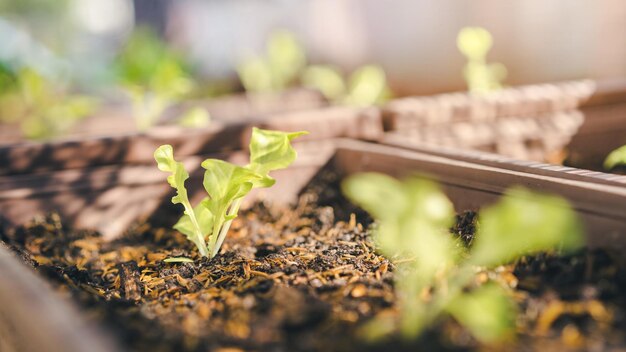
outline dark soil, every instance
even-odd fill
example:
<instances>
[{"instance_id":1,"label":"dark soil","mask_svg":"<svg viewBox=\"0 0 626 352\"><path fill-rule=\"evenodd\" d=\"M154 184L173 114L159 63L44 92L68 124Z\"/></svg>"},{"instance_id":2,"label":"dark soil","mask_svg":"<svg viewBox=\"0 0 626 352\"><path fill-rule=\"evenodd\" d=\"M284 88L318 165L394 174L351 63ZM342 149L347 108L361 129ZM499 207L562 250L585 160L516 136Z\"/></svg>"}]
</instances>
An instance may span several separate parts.
<instances>
[{"instance_id":1,"label":"dark soil","mask_svg":"<svg viewBox=\"0 0 626 352\"><path fill-rule=\"evenodd\" d=\"M95 233L64 228L58 216L52 215L2 236L29 264L56 284L59 290L79 302L90 319L100 322L118 336L124 346L132 351L240 351L363 351L500 349L533 350L568 349L602 350L626 346L623 332L626 307L626 274L616 258L605 252L588 250L564 258L546 254L524 258L517 263L477 274L476 281L494 280L512 288L512 294L520 306L516 340L499 346L481 346L462 328L450 319L443 319L419 340L408 342L395 338L375 344L365 344L358 331L358 327L378 313L397 314L393 284L393 264L376 252L367 228L372 221L365 213L349 204L340 196L334 173L321 173L296 206L289 208L274 208L259 202L235 220L220 255L210 260L198 257L196 249L183 236L168 228L154 228L147 224L138 224L121 239L106 243ZM471 247L476 221L475 213L459 214L453 233ZM181 256L192 258L194 263L167 264L163 259Z\"/></svg>"}]
</instances>

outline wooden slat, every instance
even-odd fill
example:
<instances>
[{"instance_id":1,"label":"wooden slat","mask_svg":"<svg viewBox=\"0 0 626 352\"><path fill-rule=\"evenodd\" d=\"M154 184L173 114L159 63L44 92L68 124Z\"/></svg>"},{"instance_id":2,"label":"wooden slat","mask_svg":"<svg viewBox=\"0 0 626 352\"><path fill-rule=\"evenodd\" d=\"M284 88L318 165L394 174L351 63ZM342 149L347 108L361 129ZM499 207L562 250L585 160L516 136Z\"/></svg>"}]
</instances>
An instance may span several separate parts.
<instances>
[{"instance_id":1,"label":"wooden slat","mask_svg":"<svg viewBox=\"0 0 626 352\"><path fill-rule=\"evenodd\" d=\"M10 175L32 173L54 170L75 169L105 165L153 163L153 151L162 144L171 144L180 156L199 155L247 148L248 140L252 126L288 131L307 130L310 134L300 140L322 140L340 137L347 137L367 139L376 139L382 136L382 126L379 110L372 108L331 107L307 111L275 114L230 124L215 122L205 129L184 129L176 126L156 127L145 133L133 133L122 135L99 137L89 137L45 143L24 142L19 144L0 146L0 175Z\"/></svg>"},{"instance_id":2,"label":"wooden slat","mask_svg":"<svg viewBox=\"0 0 626 352\"><path fill-rule=\"evenodd\" d=\"M86 323L86 319L80 315L73 305L69 304L58 297L48 285L29 268L17 259L1 241L0 243L0 351L32 352L36 351L59 352L110 352L119 351L112 339L103 335L99 330Z\"/></svg>"},{"instance_id":3,"label":"wooden slat","mask_svg":"<svg viewBox=\"0 0 626 352\"><path fill-rule=\"evenodd\" d=\"M436 155L378 145L369 145L352 141L346 141L340 145L336 155L336 165L347 174L365 171L381 172L395 176L404 176L417 173L430 175L445 185L453 202L459 211L466 210L475 210L481 206L494 201L510 187L520 185L536 191L558 194L569 200L583 220L588 234L588 243L591 247L604 246L626 249L626 188L621 184L612 184L597 182L591 179L584 181L578 176L562 177L546 172L525 172L503 167L499 167L448 158Z\"/></svg>"}]
</instances>

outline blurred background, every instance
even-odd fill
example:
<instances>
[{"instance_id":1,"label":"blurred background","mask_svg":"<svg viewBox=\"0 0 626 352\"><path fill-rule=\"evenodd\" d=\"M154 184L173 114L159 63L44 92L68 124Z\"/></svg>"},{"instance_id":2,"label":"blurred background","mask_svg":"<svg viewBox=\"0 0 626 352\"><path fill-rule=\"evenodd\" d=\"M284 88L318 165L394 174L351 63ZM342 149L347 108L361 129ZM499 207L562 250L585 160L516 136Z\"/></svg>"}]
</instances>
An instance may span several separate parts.
<instances>
[{"instance_id":1,"label":"blurred background","mask_svg":"<svg viewBox=\"0 0 626 352\"><path fill-rule=\"evenodd\" d=\"M365 65L374 65L385 74L388 87L384 88L386 98L468 90L463 71L468 59L457 49L457 36L464 26L481 26L491 34L491 47L485 59L506 68L502 77L504 86L551 82L584 78L611 79L626 76L626 0L514 0L398 0L391 2L375 0L235 0L0 0L0 118L5 122L34 121L22 129L27 136L37 138L55 130L61 117L75 120L96 110L95 102L77 93L103 98L108 104L131 99L140 129L151 124L180 97L205 97L247 90L279 90L287 84L272 84L271 69L262 56L273 57L267 42L278 29L288 34L274 45L281 67L322 64L333 71L314 72L309 80L323 81L331 92L338 90L342 79ZM23 101L18 104L14 95L2 100L2 94L18 90ZM195 110L189 121L203 121L204 117ZM377 78L371 69L365 76ZM55 121L54 125L42 123L46 119ZM282 80L293 84L292 76Z\"/></svg>"}]
</instances>

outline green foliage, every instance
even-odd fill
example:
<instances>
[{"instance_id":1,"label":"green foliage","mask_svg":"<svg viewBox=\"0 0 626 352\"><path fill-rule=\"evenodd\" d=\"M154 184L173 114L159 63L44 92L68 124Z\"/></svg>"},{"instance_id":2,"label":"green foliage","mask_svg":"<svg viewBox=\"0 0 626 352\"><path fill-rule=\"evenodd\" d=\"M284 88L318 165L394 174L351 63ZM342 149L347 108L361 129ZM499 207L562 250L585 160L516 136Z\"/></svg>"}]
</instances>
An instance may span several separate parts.
<instances>
[{"instance_id":1,"label":"green foliage","mask_svg":"<svg viewBox=\"0 0 626 352\"><path fill-rule=\"evenodd\" d=\"M605 169L610 170L620 165L626 165L626 145L616 149L609 154L606 158L603 165Z\"/></svg>"},{"instance_id":2,"label":"green foliage","mask_svg":"<svg viewBox=\"0 0 626 352\"><path fill-rule=\"evenodd\" d=\"M378 65L366 65L355 70L349 78L344 78L337 68L327 65L314 65L306 66L306 58L305 51L293 35L285 30L272 33L268 41L265 56L250 56L239 65L237 70L240 80L246 91L259 93L278 92L284 90L298 81L304 86L318 90L329 100L338 104L346 104L356 106L368 106L385 102L390 96L390 91L387 85L385 73Z\"/></svg>"},{"instance_id":3,"label":"green foliage","mask_svg":"<svg viewBox=\"0 0 626 352\"><path fill-rule=\"evenodd\" d=\"M306 59L304 50L292 33L282 30L271 34L266 46L265 56L251 56L242 62L237 69L241 82L246 91L259 93L276 92L286 89L290 84L294 82L306 63Z\"/></svg>"},{"instance_id":4,"label":"green foliage","mask_svg":"<svg viewBox=\"0 0 626 352\"><path fill-rule=\"evenodd\" d=\"M399 181L388 176L375 173L365 173L352 176L344 181L342 187L346 196L369 212L378 222L374 232L374 239L383 254L396 260L396 289L398 293L400 320L394 326L407 338L416 337L444 313L448 313L483 342L495 342L513 331L515 317L515 308L505 288L491 283L481 287L472 282L477 269L489 270L499 265L513 261L522 255L555 249L570 250L582 245L581 227L568 203L559 197L537 194L521 188L511 189L499 202L480 213L479 224L473 247L469 254L462 255L455 249L459 247L449 232L454 216L453 205L434 182L416 176ZM364 333L391 331L389 317L381 317L366 325Z\"/></svg>"},{"instance_id":5,"label":"green foliage","mask_svg":"<svg viewBox=\"0 0 626 352\"><path fill-rule=\"evenodd\" d=\"M53 137L67 131L77 122L86 117L95 110L97 103L94 99L86 96L68 94L62 88L58 88L51 82L34 70L30 69L23 69L17 72L12 72L7 69L0 69L0 119L6 123L19 123L24 136L30 139L45 139Z\"/></svg>"},{"instance_id":6,"label":"green foliage","mask_svg":"<svg viewBox=\"0 0 626 352\"><path fill-rule=\"evenodd\" d=\"M486 29L479 27L464 27L459 33L457 39L457 47L468 61L464 69L464 76L471 93L484 93L502 88L501 82L506 78L507 72L506 67L499 63L487 64L486 59L488 53L492 46L493 41L491 35Z\"/></svg>"},{"instance_id":7,"label":"green foliage","mask_svg":"<svg viewBox=\"0 0 626 352\"><path fill-rule=\"evenodd\" d=\"M582 243L582 229L576 218L576 214L570 210L568 202L562 198L550 195L537 194L523 188L511 188L497 205L486 208L481 211L479 219L480 229L479 234L473 244L472 257L472 263L483 266L494 266L509 262L523 255L537 252L556 247L566 251L580 247Z\"/></svg>"},{"instance_id":8,"label":"green foliage","mask_svg":"<svg viewBox=\"0 0 626 352\"><path fill-rule=\"evenodd\" d=\"M472 334L482 341L496 341L501 340L511 335L515 322L516 307L514 303L505 293L502 288L493 283L477 288L470 292L458 295L445 307L446 311L454 317L457 321L470 330Z\"/></svg>"},{"instance_id":9,"label":"green foliage","mask_svg":"<svg viewBox=\"0 0 626 352\"><path fill-rule=\"evenodd\" d=\"M188 109L178 120L179 125L184 127L191 128L196 128L203 127L207 126L210 122L211 118L207 110L199 107Z\"/></svg>"},{"instance_id":10,"label":"green foliage","mask_svg":"<svg viewBox=\"0 0 626 352\"><path fill-rule=\"evenodd\" d=\"M269 172L287 167L295 160L297 155L290 142L296 137L306 134L306 132L287 132L271 131L253 128L250 144L250 163L243 167L235 165L219 159L207 159L202 162L201 166L205 169L203 185L208 195L195 208L190 204L184 183L189 177L182 163L176 161L173 156L173 148L169 145L163 145L156 150L154 156L159 169L171 173L168 177L168 183L178 192L172 199L173 204L182 204L184 208L184 214L174 227L183 234L198 247L199 251L202 256L214 257L218 252L227 234L233 219L237 216L241 201L253 188L272 186L276 181L269 176Z\"/></svg>"},{"instance_id":11,"label":"green foliage","mask_svg":"<svg viewBox=\"0 0 626 352\"><path fill-rule=\"evenodd\" d=\"M116 61L116 69L119 82L128 92L132 100L137 125L140 130L145 130L154 125L162 115L166 109L186 97L196 85L192 79L189 68L180 55L169 47L150 30L146 28L139 28L132 34ZM209 119L197 120L198 114L196 107L192 127L205 126ZM180 119L185 127L190 125L190 112L185 112ZM204 115L209 115L205 110Z\"/></svg>"},{"instance_id":12,"label":"green foliage","mask_svg":"<svg viewBox=\"0 0 626 352\"><path fill-rule=\"evenodd\" d=\"M386 81L386 75L381 67L374 65L366 65L361 67L354 71L350 77L345 81L338 69L331 66L321 65L313 65L306 68L302 75L301 79L304 86L317 89L328 99L336 103L358 106L369 106L383 103L389 99L390 95L390 90Z\"/></svg>"}]
</instances>

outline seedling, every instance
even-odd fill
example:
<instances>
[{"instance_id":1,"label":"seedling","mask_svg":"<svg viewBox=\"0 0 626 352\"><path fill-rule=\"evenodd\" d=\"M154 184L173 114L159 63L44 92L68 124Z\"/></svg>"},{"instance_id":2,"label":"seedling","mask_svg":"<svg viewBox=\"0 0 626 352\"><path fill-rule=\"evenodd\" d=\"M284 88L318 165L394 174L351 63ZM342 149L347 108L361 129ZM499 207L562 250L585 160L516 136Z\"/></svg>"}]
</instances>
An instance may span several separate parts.
<instances>
[{"instance_id":1,"label":"seedling","mask_svg":"<svg viewBox=\"0 0 626 352\"><path fill-rule=\"evenodd\" d=\"M338 69L329 65L313 65L307 66L306 54L303 48L292 33L283 30L272 33L268 41L265 54L260 56L250 56L239 65L237 70L240 80L246 91L260 93L279 92L298 82L307 87L319 90L327 99L335 103L357 106L369 106L382 103L389 99L390 92L383 69L376 65L366 65L359 68L352 73L349 78L344 78Z\"/></svg>"},{"instance_id":2,"label":"seedling","mask_svg":"<svg viewBox=\"0 0 626 352\"><path fill-rule=\"evenodd\" d=\"M383 103L389 99L390 95L390 90L387 84L385 72L382 68L376 65L365 65L354 71L346 81L344 79L338 69L331 66L323 65L313 65L306 68L301 77L302 84L307 87L318 89L326 98L335 103L356 106L369 106Z\"/></svg>"},{"instance_id":3,"label":"seedling","mask_svg":"<svg viewBox=\"0 0 626 352\"><path fill-rule=\"evenodd\" d=\"M80 95L69 94L62 88L58 88L35 70L24 68L14 74L5 69L0 72L0 87L0 119L6 123L19 123L22 132L25 137L31 139L47 139L66 132L79 121L86 117L95 110L97 103L95 99Z\"/></svg>"},{"instance_id":4,"label":"seedling","mask_svg":"<svg viewBox=\"0 0 626 352\"><path fill-rule=\"evenodd\" d=\"M366 173L352 176L343 182L343 191L350 199L370 213L378 221L373 236L382 254L397 261L395 280L399 303L399 321L379 317L364 327L366 338L375 338L399 330L405 338L415 338L444 314L449 314L479 339L486 342L498 341L511 333L515 319L515 306L505 288L495 283L480 285L473 280L478 270L489 270L503 264L509 263L524 255L557 249L564 251L575 249L582 244L581 227L573 211L565 199L555 196L537 194L522 188L513 188L496 204L480 212L477 232L470 252L459 251L463 246L454 241L448 230L453 223L454 211L452 204L435 182L413 176L402 181L381 174Z\"/></svg>"},{"instance_id":5,"label":"seedling","mask_svg":"<svg viewBox=\"0 0 626 352\"><path fill-rule=\"evenodd\" d=\"M191 78L188 67L180 55L171 49L152 32L144 27L135 31L130 38L124 49L117 59L117 72L119 81L126 90L133 101L133 110L137 125L140 130L145 130L157 123L162 114L171 106L181 100L193 90L195 83ZM211 120L208 113L205 109L195 108L183 114L180 120L181 125L193 127L205 126Z\"/></svg>"},{"instance_id":6,"label":"seedling","mask_svg":"<svg viewBox=\"0 0 626 352\"><path fill-rule=\"evenodd\" d=\"M246 91L258 93L278 92L287 88L290 84L294 82L306 64L306 59L304 50L293 34L287 31L281 30L272 33L267 43L265 54L258 56L250 56L239 65L237 69L241 82Z\"/></svg>"},{"instance_id":7,"label":"seedling","mask_svg":"<svg viewBox=\"0 0 626 352\"><path fill-rule=\"evenodd\" d=\"M604 162L604 168L607 170L611 170L616 167L620 165L626 165L626 145L623 146L612 151L606 158Z\"/></svg>"},{"instance_id":8,"label":"seedling","mask_svg":"<svg viewBox=\"0 0 626 352\"><path fill-rule=\"evenodd\" d=\"M209 195L193 208L188 198L184 182L190 177L182 164L174 159L172 146L168 145L161 146L155 151L154 156L159 169L172 174L167 178L168 182L178 193L172 199L173 204L182 204L184 208L184 214L173 227L185 235L194 243L202 256L213 258L217 254L228 232L233 220L237 216L242 199L254 188L271 187L275 182L268 172L288 167L296 158L297 154L290 142L297 137L308 133L306 132L286 132L272 131L253 128L250 144L250 161L248 165L241 167L219 159L205 159L201 165L205 170L203 185Z\"/></svg>"},{"instance_id":9,"label":"seedling","mask_svg":"<svg viewBox=\"0 0 626 352\"><path fill-rule=\"evenodd\" d=\"M485 29L480 27L465 27L459 33L457 39L457 46L463 55L467 57L468 62L465 66L463 73L470 92L479 94L484 93L502 88L502 81L507 77L507 71L505 66L500 63L496 63L488 64L486 59L493 42L491 34Z\"/></svg>"}]
</instances>

